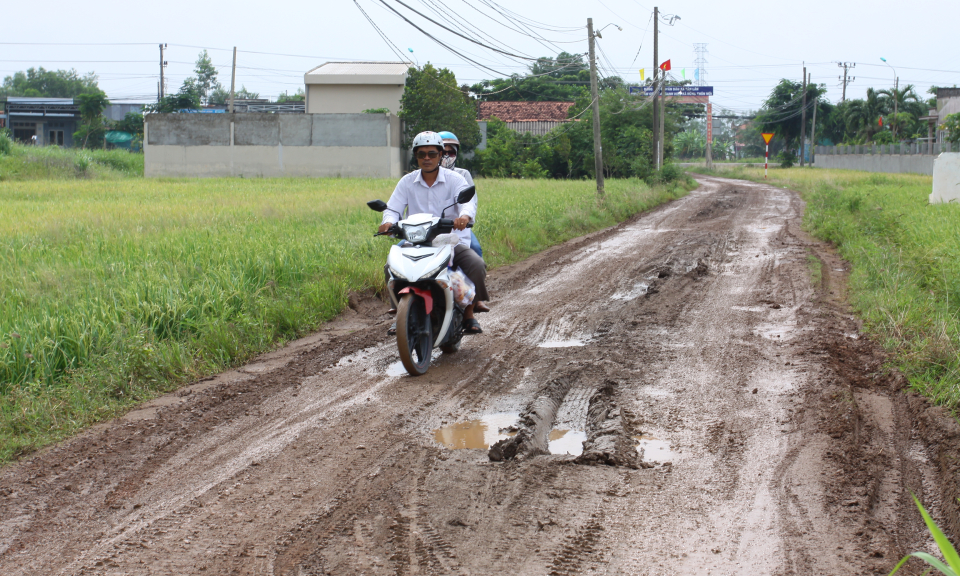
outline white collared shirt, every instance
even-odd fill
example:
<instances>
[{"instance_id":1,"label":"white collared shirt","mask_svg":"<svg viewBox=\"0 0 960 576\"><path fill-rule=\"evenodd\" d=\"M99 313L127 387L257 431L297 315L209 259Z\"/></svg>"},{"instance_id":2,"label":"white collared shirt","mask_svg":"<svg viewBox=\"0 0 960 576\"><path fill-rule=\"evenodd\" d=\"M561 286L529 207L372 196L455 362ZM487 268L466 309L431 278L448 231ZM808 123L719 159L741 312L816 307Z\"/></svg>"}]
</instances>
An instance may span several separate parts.
<instances>
[{"instance_id":1,"label":"white collared shirt","mask_svg":"<svg viewBox=\"0 0 960 576\"><path fill-rule=\"evenodd\" d=\"M471 202L456 205L443 212L444 208L456 203L457 194L468 187L464 178L455 172L441 167L433 186L429 186L423 181L420 170L412 172L401 178L387 203L388 210L384 211L382 223L397 223L406 209L408 215L423 213L431 214L438 217L455 218L467 215L472 223L476 215L476 205ZM460 245L470 246L470 229L455 232L460 236Z\"/></svg>"}]
</instances>

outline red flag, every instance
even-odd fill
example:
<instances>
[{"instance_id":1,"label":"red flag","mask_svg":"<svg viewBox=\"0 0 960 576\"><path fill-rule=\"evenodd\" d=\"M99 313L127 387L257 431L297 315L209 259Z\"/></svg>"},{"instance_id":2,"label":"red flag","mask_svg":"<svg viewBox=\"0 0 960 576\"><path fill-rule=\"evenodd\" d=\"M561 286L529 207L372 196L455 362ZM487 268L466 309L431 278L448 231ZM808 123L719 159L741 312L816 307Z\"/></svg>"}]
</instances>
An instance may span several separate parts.
<instances>
[{"instance_id":1,"label":"red flag","mask_svg":"<svg viewBox=\"0 0 960 576\"><path fill-rule=\"evenodd\" d=\"M662 64L661 64L659 68L664 71L668 71L671 70L671 62L669 59Z\"/></svg>"},{"instance_id":2,"label":"red flag","mask_svg":"<svg viewBox=\"0 0 960 576\"><path fill-rule=\"evenodd\" d=\"M879 117L878 125L881 127L883 126L883 121L882 117L883 116Z\"/></svg>"}]
</instances>

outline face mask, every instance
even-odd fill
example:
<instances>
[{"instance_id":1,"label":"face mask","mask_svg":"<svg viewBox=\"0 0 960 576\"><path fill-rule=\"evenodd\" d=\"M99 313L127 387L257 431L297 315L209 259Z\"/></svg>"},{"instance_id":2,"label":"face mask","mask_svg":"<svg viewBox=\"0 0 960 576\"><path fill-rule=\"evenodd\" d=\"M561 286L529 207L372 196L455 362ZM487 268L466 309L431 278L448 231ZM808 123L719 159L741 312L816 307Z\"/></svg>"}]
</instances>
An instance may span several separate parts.
<instances>
[{"instance_id":1,"label":"face mask","mask_svg":"<svg viewBox=\"0 0 960 576\"><path fill-rule=\"evenodd\" d=\"M444 157L441 163L442 167L449 169L453 169L456 161L456 157Z\"/></svg>"}]
</instances>

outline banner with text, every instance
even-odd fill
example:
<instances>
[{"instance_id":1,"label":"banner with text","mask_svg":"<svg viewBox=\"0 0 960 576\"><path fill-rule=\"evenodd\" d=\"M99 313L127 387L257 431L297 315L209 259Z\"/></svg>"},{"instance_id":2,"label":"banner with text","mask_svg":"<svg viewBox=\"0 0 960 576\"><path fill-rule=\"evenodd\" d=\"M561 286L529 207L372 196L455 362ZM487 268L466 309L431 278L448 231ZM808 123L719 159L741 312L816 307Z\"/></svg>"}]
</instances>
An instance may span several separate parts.
<instances>
[{"instance_id":1,"label":"banner with text","mask_svg":"<svg viewBox=\"0 0 960 576\"><path fill-rule=\"evenodd\" d=\"M710 86L666 86L664 89L664 96L713 96L714 87ZM638 94L642 93L645 96L652 96L654 91L653 86L629 86L629 94Z\"/></svg>"}]
</instances>

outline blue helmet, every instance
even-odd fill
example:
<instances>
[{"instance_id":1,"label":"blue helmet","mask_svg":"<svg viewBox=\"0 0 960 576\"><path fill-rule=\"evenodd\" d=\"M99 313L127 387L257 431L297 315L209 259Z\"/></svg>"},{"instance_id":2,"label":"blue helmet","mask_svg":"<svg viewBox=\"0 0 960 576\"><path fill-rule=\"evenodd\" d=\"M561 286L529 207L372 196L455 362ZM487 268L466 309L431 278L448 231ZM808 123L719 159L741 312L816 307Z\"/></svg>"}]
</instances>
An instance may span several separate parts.
<instances>
[{"instance_id":1,"label":"blue helmet","mask_svg":"<svg viewBox=\"0 0 960 576\"><path fill-rule=\"evenodd\" d=\"M456 146L458 150L460 146L460 143L458 139L452 132L447 131L443 131L438 133L442 140L444 145L449 144Z\"/></svg>"}]
</instances>

